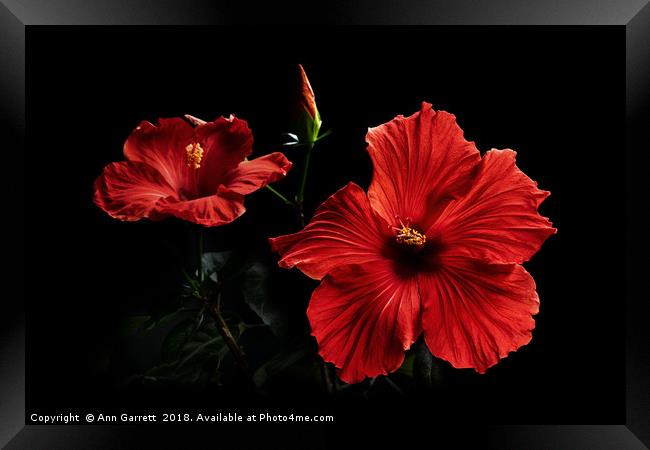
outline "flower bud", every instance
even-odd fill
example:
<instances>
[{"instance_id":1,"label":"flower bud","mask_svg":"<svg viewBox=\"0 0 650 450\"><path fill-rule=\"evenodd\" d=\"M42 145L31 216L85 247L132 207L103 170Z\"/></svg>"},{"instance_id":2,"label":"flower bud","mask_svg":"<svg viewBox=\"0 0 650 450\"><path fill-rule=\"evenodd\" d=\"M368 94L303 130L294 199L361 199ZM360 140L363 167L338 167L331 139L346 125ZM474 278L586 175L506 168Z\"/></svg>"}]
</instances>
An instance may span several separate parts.
<instances>
[{"instance_id":1,"label":"flower bud","mask_svg":"<svg viewBox=\"0 0 650 450\"><path fill-rule=\"evenodd\" d=\"M296 114L295 134L299 137L300 141L307 142L313 142L317 139L320 129L322 123L318 109L316 104L314 92L304 69L299 63L300 77L299 84L299 97Z\"/></svg>"}]
</instances>

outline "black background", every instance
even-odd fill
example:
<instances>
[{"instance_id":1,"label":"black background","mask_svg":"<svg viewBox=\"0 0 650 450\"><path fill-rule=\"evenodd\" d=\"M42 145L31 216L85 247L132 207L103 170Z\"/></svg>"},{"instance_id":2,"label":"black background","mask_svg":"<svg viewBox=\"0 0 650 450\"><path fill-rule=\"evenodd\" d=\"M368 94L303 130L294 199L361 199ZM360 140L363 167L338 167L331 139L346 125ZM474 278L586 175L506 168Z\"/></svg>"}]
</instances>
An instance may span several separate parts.
<instances>
[{"instance_id":1,"label":"black background","mask_svg":"<svg viewBox=\"0 0 650 450\"><path fill-rule=\"evenodd\" d=\"M248 121L256 138L256 155L278 150L279 134L287 130L288 100L294 86L295 66L300 61L308 70L326 128L336 132L316 150L308 190L310 210L350 179L366 187L372 171L363 140L367 128L417 110L422 99L455 114L466 135L483 151L493 147L517 149L519 167L552 194L540 210L560 230L526 266L537 282L541 305L532 342L480 377L469 371L450 371L450 388L432 398L405 401L426 416L459 416L499 423L620 423L624 421L623 182L624 29L550 27L356 28L274 28L67 29L39 28L28 30L27 231L28 241L27 410L129 405L218 405L209 397L182 398L176 393L153 395L118 391L107 369L115 350L115 325L126 313L143 309L175 288L188 228L178 221L123 223L112 220L92 204L92 182L107 162L121 159L121 144L139 121L189 113L209 119L232 112ZM212 248L262 246L267 237L296 230L289 212L265 190L247 198L248 213L233 224L209 232ZM305 329L304 310L311 283L298 273L278 271L276 279L296 330ZM298 169L275 187L289 193L297 180ZM400 403L391 397L380 411L395 413L390 407ZM302 393L298 387L283 399L289 404ZM299 150L288 150L289 159L300 161ZM140 355L143 361L156 357L148 352Z\"/></svg>"}]
</instances>

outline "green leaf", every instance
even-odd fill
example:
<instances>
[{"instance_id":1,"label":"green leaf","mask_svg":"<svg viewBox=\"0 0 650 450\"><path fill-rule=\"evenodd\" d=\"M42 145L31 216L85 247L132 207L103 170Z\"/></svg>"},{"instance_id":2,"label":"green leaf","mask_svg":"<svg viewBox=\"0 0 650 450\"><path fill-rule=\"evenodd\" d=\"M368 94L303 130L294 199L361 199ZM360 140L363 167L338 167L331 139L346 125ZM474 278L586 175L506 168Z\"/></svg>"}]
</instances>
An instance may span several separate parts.
<instances>
[{"instance_id":1,"label":"green leaf","mask_svg":"<svg viewBox=\"0 0 650 450\"><path fill-rule=\"evenodd\" d=\"M154 378L154 381L159 378L168 378L172 377L175 373L176 363L164 363L147 370L144 374L144 376Z\"/></svg>"},{"instance_id":2,"label":"green leaf","mask_svg":"<svg viewBox=\"0 0 650 450\"><path fill-rule=\"evenodd\" d=\"M226 355L228 351L227 347L211 321L204 321L201 314L195 318L184 320L175 326L165 338L162 348L162 363L144 373L141 378L145 383L170 382L191 386L203 385L211 380L218 381L219 376L218 369L222 360Z\"/></svg>"},{"instance_id":3,"label":"green leaf","mask_svg":"<svg viewBox=\"0 0 650 450\"><path fill-rule=\"evenodd\" d=\"M188 319L178 324L168 333L163 342L162 347L162 360L165 362L171 362L176 361L179 357L183 348L187 343L192 333L195 324L195 320Z\"/></svg>"},{"instance_id":4,"label":"green leaf","mask_svg":"<svg viewBox=\"0 0 650 450\"><path fill-rule=\"evenodd\" d=\"M202 258L202 265L205 276L210 278L212 281L217 282L219 281L217 275L220 270L226 265L231 255L231 251L225 251L223 252L209 252L203 253Z\"/></svg>"},{"instance_id":5,"label":"green leaf","mask_svg":"<svg viewBox=\"0 0 650 450\"><path fill-rule=\"evenodd\" d=\"M154 315L150 316L149 320L144 324L145 331L150 331L155 328L171 321L179 317L188 312L188 310L184 308L180 308L173 311L165 313L161 312L158 312Z\"/></svg>"},{"instance_id":6,"label":"green leaf","mask_svg":"<svg viewBox=\"0 0 650 450\"><path fill-rule=\"evenodd\" d=\"M280 373L284 370L293 365L308 354L307 348L303 347L293 351L280 353L257 369L253 376L253 380L256 386L260 387L266 383L269 378Z\"/></svg>"},{"instance_id":7,"label":"green leaf","mask_svg":"<svg viewBox=\"0 0 650 450\"><path fill-rule=\"evenodd\" d=\"M282 136L286 136L288 138L287 142L283 143L282 145L288 146L295 145L300 143L300 141L297 135L292 133L282 133Z\"/></svg>"},{"instance_id":8,"label":"green leaf","mask_svg":"<svg viewBox=\"0 0 650 450\"><path fill-rule=\"evenodd\" d=\"M244 322L240 321L237 325L237 328L240 336L247 330L252 328L256 328L265 327L265 324L248 324Z\"/></svg>"},{"instance_id":9,"label":"green leaf","mask_svg":"<svg viewBox=\"0 0 650 450\"><path fill-rule=\"evenodd\" d=\"M207 341L201 343L195 347L193 351L192 351L179 362L178 368L181 368L198 356L208 356L214 355L225 346L221 337L217 336ZM215 346L215 352L207 351L209 346ZM221 343L223 344L220 346L215 344Z\"/></svg>"},{"instance_id":10,"label":"green leaf","mask_svg":"<svg viewBox=\"0 0 650 450\"><path fill-rule=\"evenodd\" d=\"M246 270L244 280L242 284L242 292L244 300L247 304L261 319L267 326L269 326L274 334L279 336L286 334L287 322L286 315L271 302L270 296L268 290L269 269L263 263L255 262Z\"/></svg>"},{"instance_id":11,"label":"green leaf","mask_svg":"<svg viewBox=\"0 0 650 450\"><path fill-rule=\"evenodd\" d=\"M333 129L328 129L327 131L319 135L315 140L315 142L319 141L332 134L333 133Z\"/></svg>"},{"instance_id":12,"label":"green leaf","mask_svg":"<svg viewBox=\"0 0 650 450\"><path fill-rule=\"evenodd\" d=\"M405 359L402 365L398 370L397 372L401 373L410 377L414 376L413 375L413 368L415 357L412 353L405 358Z\"/></svg>"},{"instance_id":13,"label":"green leaf","mask_svg":"<svg viewBox=\"0 0 650 450\"><path fill-rule=\"evenodd\" d=\"M148 315L140 315L138 316L130 316L123 320L119 327L119 332L124 335L131 335L145 330L145 325L152 317Z\"/></svg>"}]
</instances>

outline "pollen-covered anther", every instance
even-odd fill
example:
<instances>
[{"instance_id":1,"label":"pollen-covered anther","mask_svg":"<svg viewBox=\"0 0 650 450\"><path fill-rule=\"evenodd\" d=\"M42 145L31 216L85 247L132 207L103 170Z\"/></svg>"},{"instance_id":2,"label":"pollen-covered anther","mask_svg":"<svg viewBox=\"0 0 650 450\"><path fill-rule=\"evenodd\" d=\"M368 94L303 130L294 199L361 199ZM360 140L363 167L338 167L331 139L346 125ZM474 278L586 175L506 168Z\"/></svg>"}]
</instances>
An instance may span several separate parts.
<instances>
[{"instance_id":1,"label":"pollen-covered anther","mask_svg":"<svg viewBox=\"0 0 650 450\"><path fill-rule=\"evenodd\" d=\"M191 143L185 147L186 153L186 162L187 166L191 167L194 169L199 169L201 161L203 157L204 151L199 143Z\"/></svg>"},{"instance_id":2,"label":"pollen-covered anther","mask_svg":"<svg viewBox=\"0 0 650 450\"><path fill-rule=\"evenodd\" d=\"M402 224L402 228L396 228L397 233L396 236L396 241L400 244L412 245L417 246L423 246L426 242L426 235L414 229L409 227Z\"/></svg>"}]
</instances>

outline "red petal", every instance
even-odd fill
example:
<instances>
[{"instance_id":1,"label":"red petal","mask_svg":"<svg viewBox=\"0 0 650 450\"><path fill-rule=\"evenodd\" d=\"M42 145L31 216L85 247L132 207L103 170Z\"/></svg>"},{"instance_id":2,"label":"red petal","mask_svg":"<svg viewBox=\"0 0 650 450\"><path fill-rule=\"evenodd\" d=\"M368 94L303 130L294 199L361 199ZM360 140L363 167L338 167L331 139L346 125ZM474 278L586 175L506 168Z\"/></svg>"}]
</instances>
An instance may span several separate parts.
<instances>
[{"instance_id":1,"label":"red petal","mask_svg":"<svg viewBox=\"0 0 650 450\"><path fill-rule=\"evenodd\" d=\"M452 198L464 193L469 188L471 181L470 173L480 159L479 152L473 143L463 139L463 132L456 123L455 116L443 111L434 111L429 103L423 103L420 111L407 118L400 116L385 124L369 129L366 139L369 145L368 150L374 164L374 175L368 193L372 206L390 224L395 226L399 225L398 217L405 221L409 219L421 229L425 229L433 216Z\"/></svg>"},{"instance_id":2,"label":"red petal","mask_svg":"<svg viewBox=\"0 0 650 450\"><path fill-rule=\"evenodd\" d=\"M252 151L253 137L246 121L230 116L230 118L221 117L212 122L197 126L195 130L196 138L205 150L198 173L198 196L207 196L216 193L219 185L223 183L228 173L239 165Z\"/></svg>"},{"instance_id":3,"label":"red petal","mask_svg":"<svg viewBox=\"0 0 650 450\"><path fill-rule=\"evenodd\" d=\"M556 231L548 220L536 213L540 204L550 193L537 189L536 184L515 166L515 152L511 150L491 150L485 154L479 166L477 175L471 189L462 199L452 202L427 234L438 235L449 253L469 256L498 263L523 263L538 251L544 241Z\"/></svg>"},{"instance_id":4,"label":"red petal","mask_svg":"<svg viewBox=\"0 0 650 450\"><path fill-rule=\"evenodd\" d=\"M156 209L159 214L172 215L181 219L210 227L221 225L231 222L243 214L245 210L243 203L243 196L238 194L219 191L217 194L188 201L179 201L161 202Z\"/></svg>"},{"instance_id":5,"label":"red petal","mask_svg":"<svg viewBox=\"0 0 650 450\"><path fill-rule=\"evenodd\" d=\"M340 378L349 383L359 382L366 377L373 377L394 371L400 367L404 359L404 351L408 349L421 332L420 315L420 300L417 289L416 277L400 278L396 275L391 261L383 260L368 264L343 266L333 270L313 293L307 312L312 328L312 335L316 337L322 357L341 369Z\"/></svg>"},{"instance_id":6,"label":"red petal","mask_svg":"<svg viewBox=\"0 0 650 450\"><path fill-rule=\"evenodd\" d=\"M225 181L223 183L224 189L244 195L249 194L268 184L275 182L283 178L292 165L282 153L276 152L248 161L242 161L236 168L226 175Z\"/></svg>"},{"instance_id":7,"label":"red petal","mask_svg":"<svg viewBox=\"0 0 650 450\"><path fill-rule=\"evenodd\" d=\"M139 220L144 217L149 217L152 210L160 199L176 195L175 191L167 182L162 175L149 165L138 162L125 161L112 163L105 167L101 176L96 179L94 185L95 190L94 201L98 206L111 216L117 219L131 221Z\"/></svg>"},{"instance_id":8,"label":"red petal","mask_svg":"<svg viewBox=\"0 0 650 450\"><path fill-rule=\"evenodd\" d=\"M157 126L145 121L141 122L139 126L131 133L124 145L124 155L128 160L146 163L157 170L177 192L182 190L188 193L194 192L195 187L194 174L195 170L188 167L186 163L186 154L185 147L192 142L194 130L190 124L181 118L171 118L169 119L159 119Z\"/></svg>"},{"instance_id":9,"label":"red petal","mask_svg":"<svg viewBox=\"0 0 650 450\"><path fill-rule=\"evenodd\" d=\"M360 264L383 258L380 253L388 231L388 226L372 211L366 194L357 184L349 183L330 197L319 207L311 221L303 230L297 233L270 239L272 249L281 255L280 266L287 269L296 266L304 273L314 279L320 279L335 267L346 264Z\"/></svg>"},{"instance_id":10,"label":"red petal","mask_svg":"<svg viewBox=\"0 0 650 450\"><path fill-rule=\"evenodd\" d=\"M420 274L418 281L424 309L422 318L425 340L432 354L449 362L456 368L472 368L481 373L518 348L530 342L535 323L532 317L540 308L533 278L522 266L513 264L490 264L464 258L446 257L440 271Z\"/></svg>"}]
</instances>

